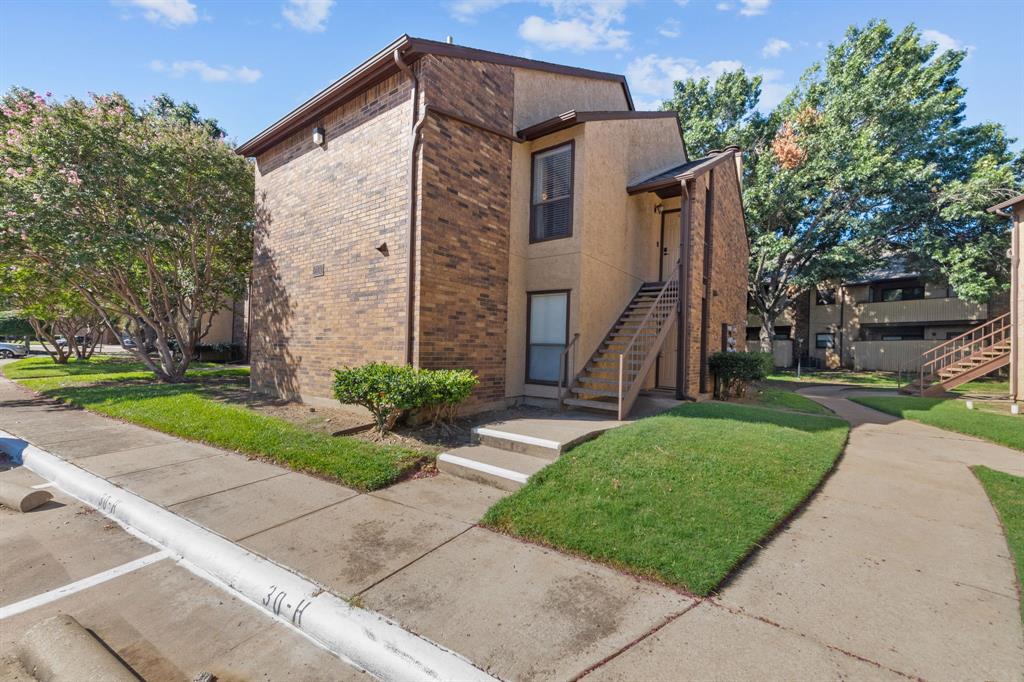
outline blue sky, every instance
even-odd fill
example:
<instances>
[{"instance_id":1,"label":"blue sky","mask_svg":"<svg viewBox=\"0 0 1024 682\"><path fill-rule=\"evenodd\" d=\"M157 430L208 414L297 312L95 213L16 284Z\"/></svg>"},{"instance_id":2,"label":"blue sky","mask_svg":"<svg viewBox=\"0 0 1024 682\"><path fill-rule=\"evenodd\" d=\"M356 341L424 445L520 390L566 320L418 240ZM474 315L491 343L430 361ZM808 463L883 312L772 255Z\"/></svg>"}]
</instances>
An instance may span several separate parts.
<instances>
[{"instance_id":1,"label":"blue sky","mask_svg":"<svg viewBox=\"0 0 1024 682\"><path fill-rule=\"evenodd\" d=\"M882 17L898 28L911 22L941 46L970 50L960 80L968 89L968 121L1002 122L1022 149L1024 140L1024 1L1012 0L982 2L900 1L821 2L781 0L532 0L443 0L439 2L349 2L326 0L264 0L257 2L202 0L101 0L91 1L3 0L0 4L0 88L22 85L60 97L118 90L139 103L161 92L196 103L204 115L216 117L234 140L244 141L403 33L442 40L449 34L459 44L561 63L626 74L638 108L654 108L670 91L673 78L716 74L739 65L765 75L764 106L778 101L806 67L823 56L827 43L840 41L847 26Z\"/></svg>"}]
</instances>

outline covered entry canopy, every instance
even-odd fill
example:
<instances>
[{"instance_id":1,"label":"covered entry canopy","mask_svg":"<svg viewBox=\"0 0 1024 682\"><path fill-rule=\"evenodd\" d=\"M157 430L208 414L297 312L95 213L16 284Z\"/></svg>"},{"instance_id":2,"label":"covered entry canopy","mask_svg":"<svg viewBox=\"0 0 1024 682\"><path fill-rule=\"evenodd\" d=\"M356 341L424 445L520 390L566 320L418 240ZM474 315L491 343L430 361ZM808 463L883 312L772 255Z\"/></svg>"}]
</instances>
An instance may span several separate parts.
<instances>
[{"instance_id":1,"label":"covered entry canopy","mask_svg":"<svg viewBox=\"0 0 1024 682\"><path fill-rule=\"evenodd\" d=\"M652 176L628 186L627 191L632 195L647 192L654 192L662 199L681 196L682 192L682 182L696 177L705 171L723 161L733 158L734 154L739 151L739 146L732 146L720 151L714 151L707 156L700 159L690 161Z\"/></svg>"}]
</instances>

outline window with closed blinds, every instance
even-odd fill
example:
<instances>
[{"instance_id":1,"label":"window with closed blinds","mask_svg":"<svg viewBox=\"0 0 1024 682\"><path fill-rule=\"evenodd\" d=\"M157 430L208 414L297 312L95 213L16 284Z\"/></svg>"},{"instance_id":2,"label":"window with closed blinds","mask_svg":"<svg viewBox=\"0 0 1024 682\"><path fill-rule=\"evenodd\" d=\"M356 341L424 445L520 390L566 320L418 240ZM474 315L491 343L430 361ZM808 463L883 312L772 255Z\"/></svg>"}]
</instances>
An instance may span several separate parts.
<instances>
[{"instance_id":1,"label":"window with closed blinds","mask_svg":"<svg viewBox=\"0 0 1024 682\"><path fill-rule=\"evenodd\" d=\"M567 344L568 334L569 291L553 291L547 292L528 293L528 331L526 380L530 383L552 384L557 383L561 354Z\"/></svg>"},{"instance_id":2,"label":"window with closed blinds","mask_svg":"<svg viewBox=\"0 0 1024 682\"><path fill-rule=\"evenodd\" d=\"M530 242L536 242L571 237L572 231L573 158L574 154L573 144L569 144L533 154L533 163L531 199L531 227Z\"/></svg>"}]
</instances>

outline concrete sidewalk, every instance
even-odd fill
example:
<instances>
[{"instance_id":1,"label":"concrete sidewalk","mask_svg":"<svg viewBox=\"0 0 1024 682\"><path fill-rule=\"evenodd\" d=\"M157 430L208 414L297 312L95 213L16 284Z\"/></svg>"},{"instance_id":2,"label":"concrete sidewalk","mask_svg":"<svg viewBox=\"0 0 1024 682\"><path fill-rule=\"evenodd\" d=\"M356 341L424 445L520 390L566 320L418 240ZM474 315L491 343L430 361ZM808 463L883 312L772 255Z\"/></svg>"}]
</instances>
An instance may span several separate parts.
<instances>
[{"instance_id":1,"label":"concrete sidewalk","mask_svg":"<svg viewBox=\"0 0 1024 682\"><path fill-rule=\"evenodd\" d=\"M822 672L807 678L882 675L889 671L927 680L1024 680L1024 647L1012 559L995 513L968 465L981 464L1019 476L1024 475L1024 453L958 434L894 418L844 399L851 393L840 387L818 387L799 391L832 409L854 427L840 465L805 509L726 585L714 603L728 612L751 617L745 623L704 605L597 672L596 679L663 678L676 666L691 665L688 654L697 643L710 646L722 663L710 677L739 679L790 670L795 678L808 669ZM835 655L831 672L819 654L807 651L813 641L823 644ZM871 673L846 671L851 656L877 665ZM737 656L737 644L747 650Z\"/></svg>"},{"instance_id":2,"label":"concrete sidewalk","mask_svg":"<svg viewBox=\"0 0 1024 682\"><path fill-rule=\"evenodd\" d=\"M854 429L847 455L809 507L741 572L716 599L705 600L580 559L499 535L475 525L485 510L506 492L446 475L404 482L368 495L266 463L52 404L0 379L0 426L140 495L310 577L338 595L382 613L411 630L456 651L502 679L747 679L902 679L905 675L937 679L1022 679L1024 655L1012 569L995 515L963 461L973 461L1022 474L1022 454L918 425L866 423ZM851 403L826 391L816 398L857 421L887 421L871 410L859 416Z\"/></svg>"}]
</instances>

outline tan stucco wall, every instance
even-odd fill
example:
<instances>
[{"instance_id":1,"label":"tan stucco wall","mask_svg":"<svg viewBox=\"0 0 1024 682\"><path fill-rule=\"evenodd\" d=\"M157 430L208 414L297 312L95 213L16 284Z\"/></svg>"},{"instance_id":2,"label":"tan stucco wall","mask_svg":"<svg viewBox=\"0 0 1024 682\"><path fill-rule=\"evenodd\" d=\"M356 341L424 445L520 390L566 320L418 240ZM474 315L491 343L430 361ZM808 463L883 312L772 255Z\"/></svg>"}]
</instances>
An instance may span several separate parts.
<instances>
[{"instance_id":1,"label":"tan stucco wall","mask_svg":"<svg viewBox=\"0 0 1024 682\"><path fill-rule=\"evenodd\" d=\"M200 343L205 345L224 344L228 344L232 343L232 335L234 319L234 314L231 307L224 307L212 314L212 321L208 331L202 339Z\"/></svg>"},{"instance_id":2,"label":"tan stucco wall","mask_svg":"<svg viewBox=\"0 0 1024 682\"><path fill-rule=\"evenodd\" d=\"M643 281L658 279L660 216L654 209L659 202L666 208L679 207L678 199L661 202L652 194L629 196L626 189L630 182L683 161L683 149L675 122L670 119L589 122L513 148L512 213L510 232L508 347L506 386L507 396L552 396L552 388L525 385L527 292L570 289L570 335L581 334L576 349L576 371L583 366ZM573 235L569 238L529 244L530 189L532 153L574 140L574 180Z\"/></svg>"},{"instance_id":3,"label":"tan stucco wall","mask_svg":"<svg viewBox=\"0 0 1024 682\"><path fill-rule=\"evenodd\" d=\"M515 81L515 101L513 117L513 129L518 130L554 117L567 111L613 111L628 110L628 104L621 84L613 81L597 80L517 68L513 70Z\"/></svg>"}]
</instances>

